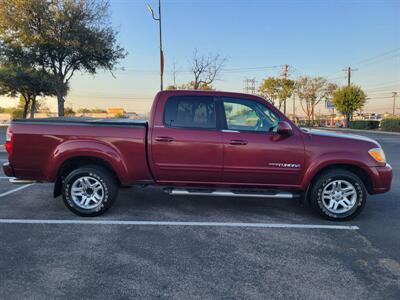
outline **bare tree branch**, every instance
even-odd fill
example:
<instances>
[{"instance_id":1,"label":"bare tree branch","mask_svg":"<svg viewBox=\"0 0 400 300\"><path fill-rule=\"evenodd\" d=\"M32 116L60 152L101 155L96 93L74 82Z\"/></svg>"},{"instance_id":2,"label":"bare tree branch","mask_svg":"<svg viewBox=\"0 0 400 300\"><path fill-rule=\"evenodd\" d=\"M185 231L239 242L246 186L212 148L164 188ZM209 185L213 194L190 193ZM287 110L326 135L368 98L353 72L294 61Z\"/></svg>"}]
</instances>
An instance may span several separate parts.
<instances>
[{"instance_id":1,"label":"bare tree branch","mask_svg":"<svg viewBox=\"0 0 400 300\"><path fill-rule=\"evenodd\" d=\"M215 55L210 54L206 56L204 55L199 55L196 48L193 53L191 65L191 69L190 69L194 76L194 80L193 87L195 89L199 89L203 85L207 86L212 84L213 82L217 80L219 74L220 74L221 70L228 59L227 57L221 57L219 54Z\"/></svg>"}]
</instances>

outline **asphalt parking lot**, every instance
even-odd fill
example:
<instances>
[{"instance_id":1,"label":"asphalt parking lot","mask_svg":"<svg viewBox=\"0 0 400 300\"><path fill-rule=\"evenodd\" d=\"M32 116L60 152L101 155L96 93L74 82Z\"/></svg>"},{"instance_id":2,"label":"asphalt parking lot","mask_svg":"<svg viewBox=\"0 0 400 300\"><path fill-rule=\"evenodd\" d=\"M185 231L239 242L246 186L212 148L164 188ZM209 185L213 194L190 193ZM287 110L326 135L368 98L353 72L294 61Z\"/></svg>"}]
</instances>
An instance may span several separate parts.
<instances>
[{"instance_id":1,"label":"asphalt parking lot","mask_svg":"<svg viewBox=\"0 0 400 300\"><path fill-rule=\"evenodd\" d=\"M400 299L400 136L377 133L363 134L380 141L394 170L393 188L389 194L370 196L364 211L356 220L342 223L329 222L319 218L293 200L191 197L170 196L155 188L133 188L121 190L118 201L108 213L91 223L70 213L63 205L61 198L52 199L52 184L35 184L11 193L13 189L20 187L12 184L0 174L0 298L53 298L57 297L106 299L113 298L177 298L182 299L249 298L366 299ZM6 153L0 153L0 162L6 161ZM250 224L260 224L256 228Z\"/></svg>"}]
</instances>

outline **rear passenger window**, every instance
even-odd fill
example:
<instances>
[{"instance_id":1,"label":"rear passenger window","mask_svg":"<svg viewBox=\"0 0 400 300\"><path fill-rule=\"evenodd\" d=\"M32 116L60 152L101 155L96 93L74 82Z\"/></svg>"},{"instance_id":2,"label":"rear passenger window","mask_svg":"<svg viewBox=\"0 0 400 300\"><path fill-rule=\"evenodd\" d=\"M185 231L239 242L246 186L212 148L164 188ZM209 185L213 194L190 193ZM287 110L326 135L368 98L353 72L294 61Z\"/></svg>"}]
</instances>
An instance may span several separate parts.
<instances>
[{"instance_id":1,"label":"rear passenger window","mask_svg":"<svg viewBox=\"0 0 400 300\"><path fill-rule=\"evenodd\" d=\"M165 107L164 118L164 124L171 127L194 128L202 128L211 129L216 128L216 118L215 105L213 97L193 96L176 96L168 99Z\"/></svg>"}]
</instances>

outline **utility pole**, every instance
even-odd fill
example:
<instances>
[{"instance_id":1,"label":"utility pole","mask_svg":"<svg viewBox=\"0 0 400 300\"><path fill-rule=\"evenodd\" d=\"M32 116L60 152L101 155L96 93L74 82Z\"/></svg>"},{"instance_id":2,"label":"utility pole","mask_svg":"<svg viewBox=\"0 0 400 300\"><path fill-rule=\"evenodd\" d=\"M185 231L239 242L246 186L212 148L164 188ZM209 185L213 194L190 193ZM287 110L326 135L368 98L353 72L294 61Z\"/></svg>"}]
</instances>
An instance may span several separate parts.
<instances>
[{"instance_id":1,"label":"utility pole","mask_svg":"<svg viewBox=\"0 0 400 300\"><path fill-rule=\"evenodd\" d=\"M395 116L396 102L396 100L397 92L392 92L393 98L393 113L392 111L393 115L394 116Z\"/></svg>"},{"instance_id":2,"label":"utility pole","mask_svg":"<svg viewBox=\"0 0 400 300\"><path fill-rule=\"evenodd\" d=\"M288 75L288 67L289 67L286 63L284 66L283 72L283 76L285 80L287 79ZM284 113L286 116L286 99L284 99Z\"/></svg>"},{"instance_id":3,"label":"utility pole","mask_svg":"<svg viewBox=\"0 0 400 300\"><path fill-rule=\"evenodd\" d=\"M293 95L293 122L296 123L296 96L295 98L296 94L294 92Z\"/></svg>"},{"instance_id":4,"label":"utility pole","mask_svg":"<svg viewBox=\"0 0 400 300\"><path fill-rule=\"evenodd\" d=\"M147 4L147 6L153 19L158 22L159 28L159 42L160 60L160 90L163 90L163 83L164 63L164 57L162 45L162 31L161 12L161 0L158 0L158 18L155 17L153 9L151 5L149 4Z\"/></svg>"},{"instance_id":5,"label":"utility pole","mask_svg":"<svg viewBox=\"0 0 400 300\"><path fill-rule=\"evenodd\" d=\"M351 72L354 71L358 71L358 69L352 69L350 66L346 69L344 69L342 70L347 72L347 83L349 87L351 84Z\"/></svg>"},{"instance_id":6,"label":"utility pole","mask_svg":"<svg viewBox=\"0 0 400 300\"><path fill-rule=\"evenodd\" d=\"M246 78L244 81L245 85L244 89L245 93L252 94L256 94L256 79L254 78L248 79L250 78Z\"/></svg>"}]
</instances>

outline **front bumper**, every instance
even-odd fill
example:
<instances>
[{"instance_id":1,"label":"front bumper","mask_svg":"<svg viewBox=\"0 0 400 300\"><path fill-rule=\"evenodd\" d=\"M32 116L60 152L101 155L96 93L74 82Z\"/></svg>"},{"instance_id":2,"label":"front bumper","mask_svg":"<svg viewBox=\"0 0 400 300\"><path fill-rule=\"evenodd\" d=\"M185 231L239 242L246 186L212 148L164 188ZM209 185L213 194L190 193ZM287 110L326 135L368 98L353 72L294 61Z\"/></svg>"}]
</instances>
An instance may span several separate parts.
<instances>
[{"instance_id":1,"label":"front bumper","mask_svg":"<svg viewBox=\"0 0 400 300\"><path fill-rule=\"evenodd\" d=\"M390 190L391 186L392 178L392 167L388 164L384 165L386 166L378 167L373 167L372 169L374 176L373 174L372 181L372 189L371 193L373 194L384 193Z\"/></svg>"},{"instance_id":2,"label":"front bumper","mask_svg":"<svg viewBox=\"0 0 400 300\"><path fill-rule=\"evenodd\" d=\"M9 177L14 177L14 171L10 163L8 162L4 163L3 164L3 170L5 175Z\"/></svg>"}]
</instances>

